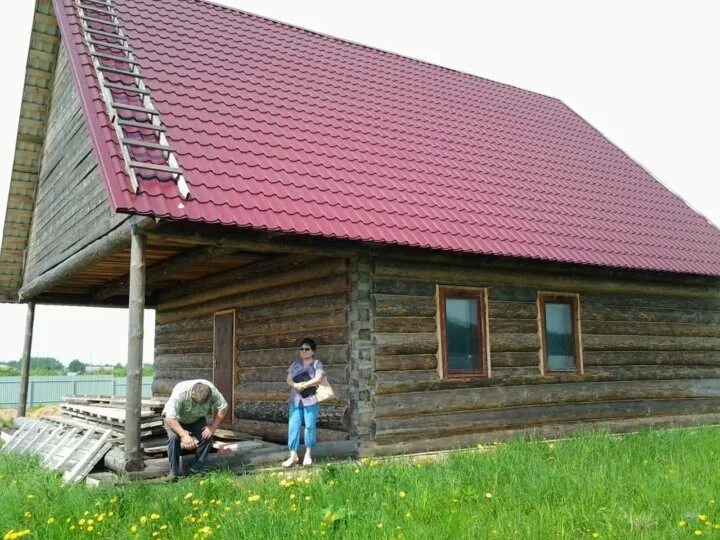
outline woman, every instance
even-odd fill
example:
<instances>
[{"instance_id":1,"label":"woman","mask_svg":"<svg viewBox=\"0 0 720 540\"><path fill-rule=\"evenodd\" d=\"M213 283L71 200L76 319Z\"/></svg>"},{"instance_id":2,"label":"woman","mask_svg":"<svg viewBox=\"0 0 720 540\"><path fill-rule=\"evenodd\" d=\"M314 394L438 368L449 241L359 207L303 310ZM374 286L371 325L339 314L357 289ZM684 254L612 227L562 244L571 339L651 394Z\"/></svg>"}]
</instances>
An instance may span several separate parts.
<instances>
[{"instance_id":1,"label":"woman","mask_svg":"<svg viewBox=\"0 0 720 540\"><path fill-rule=\"evenodd\" d=\"M289 458L282 463L282 467L291 467L299 462L298 451L300 439L300 430L304 419L305 429L304 439L306 450L303 461L303 466L312 465L312 453L316 440L316 425L320 410L320 406L315 395L318 386L325 376L322 363L314 358L316 347L315 341L309 338L304 338L300 343L299 351L301 355L289 366L286 382L291 388L289 400L288 444L290 452Z\"/></svg>"}]
</instances>

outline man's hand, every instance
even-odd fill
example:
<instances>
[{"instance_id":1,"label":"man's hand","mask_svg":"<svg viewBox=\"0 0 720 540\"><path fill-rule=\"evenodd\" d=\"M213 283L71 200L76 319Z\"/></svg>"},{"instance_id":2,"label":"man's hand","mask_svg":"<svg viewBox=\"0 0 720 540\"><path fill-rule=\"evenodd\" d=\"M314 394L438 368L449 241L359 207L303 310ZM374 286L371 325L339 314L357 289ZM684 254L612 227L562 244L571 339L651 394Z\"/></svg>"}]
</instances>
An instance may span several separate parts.
<instances>
[{"instance_id":1,"label":"man's hand","mask_svg":"<svg viewBox=\"0 0 720 540\"><path fill-rule=\"evenodd\" d=\"M210 439L213 435L216 428L215 428L211 426L208 426L204 427L201 433L202 439L206 440Z\"/></svg>"},{"instance_id":2,"label":"man's hand","mask_svg":"<svg viewBox=\"0 0 720 540\"><path fill-rule=\"evenodd\" d=\"M197 446L194 438L188 433L184 434L186 435L181 436L181 448L185 450L195 450Z\"/></svg>"}]
</instances>

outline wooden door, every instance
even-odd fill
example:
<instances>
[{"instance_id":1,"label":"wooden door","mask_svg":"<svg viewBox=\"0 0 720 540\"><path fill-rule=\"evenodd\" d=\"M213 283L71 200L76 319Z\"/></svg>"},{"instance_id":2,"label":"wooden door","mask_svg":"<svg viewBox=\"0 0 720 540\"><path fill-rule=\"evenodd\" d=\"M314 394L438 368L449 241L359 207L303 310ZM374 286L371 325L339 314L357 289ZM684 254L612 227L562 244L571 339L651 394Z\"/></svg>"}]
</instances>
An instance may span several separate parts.
<instances>
[{"instance_id":1,"label":"wooden door","mask_svg":"<svg viewBox=\"0 0 720 540\"><path fill-rule=\"evenodd\" d=\"M234 323L235 311L230 310L216 313L214 317L213 383L227 400L230 409L226 415L223 424L233 424L234 404L233 400L235 377L235 327Z\"/></svg>"}]
</instances>

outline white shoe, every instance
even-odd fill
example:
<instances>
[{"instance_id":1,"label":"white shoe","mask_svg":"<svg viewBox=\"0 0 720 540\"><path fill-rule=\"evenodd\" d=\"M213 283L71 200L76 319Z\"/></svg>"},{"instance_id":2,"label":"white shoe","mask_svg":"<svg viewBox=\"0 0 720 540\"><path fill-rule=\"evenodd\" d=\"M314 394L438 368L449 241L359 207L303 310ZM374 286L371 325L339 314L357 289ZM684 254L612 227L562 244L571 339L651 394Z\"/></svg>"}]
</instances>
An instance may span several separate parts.
<instances>
[{"instance_id":1,"label":"white shoe","mask_svg":"<svg viewBox=\"0 0 720 540\"><path fill-rule=\"evenodd\" d=\"M283 462L282 463L282 467L287 468L289 468L295 465L299 462L299 458L295 455L291 456Z\"/></svg>"},{"instance_id":2,"label":"white shoe","mask_svg":"<svg viewBox=\"0 0 720 540\"><path fill-rule=\"evenodd\" d=\"M311 457L306 455L303 460L303 466L311 466L313 461Z\"/></svg>"}]
</instances>

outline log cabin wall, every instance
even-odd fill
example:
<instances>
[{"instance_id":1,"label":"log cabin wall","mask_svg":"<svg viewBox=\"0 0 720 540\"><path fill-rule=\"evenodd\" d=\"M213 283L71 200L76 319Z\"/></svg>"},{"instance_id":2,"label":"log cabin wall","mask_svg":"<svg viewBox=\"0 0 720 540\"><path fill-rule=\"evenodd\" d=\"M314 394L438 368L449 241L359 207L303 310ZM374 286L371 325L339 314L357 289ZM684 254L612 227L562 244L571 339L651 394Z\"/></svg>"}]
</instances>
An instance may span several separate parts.
<instances>
[{"instance_id":1,"label":"log cabin wall","mask_svg":"<svg viewBox=\"0 0 720 540\"><path fill-rule=\"evenodd\" d=\"M193 282L187 291L170 292L159 300L156 314L155 377L153 393L166 396L179 380L195 378L213 379L213 313L230 309L235 309L236 363L234 389L234 428L275 441L286 441L289 390L285 383L288 366L297 355L298 342L304 337L311 337L319 344L315 357L322 361L339 400L332 404L323 404L319 421L318 441L348 439L350 423L348 382L349 372L349 285L347 260L339 258L315 258L287 255L272 258Z\"/></svg>"},{"instance_id":2,"label":"log cabin wall","mask_svg":"<svg viewBox=\"0 0 720 540\"><path fill-rule=\"evenodd\" d=\"M85 123L85 117L67 53L63 44L60 48L54 77L48 121L44 145L24 274L24 283L28 283L129 219L127 215L113 214L89 133Z\"/></svg>"},{"instance_id":3,"label":"log cabin wall","mask_svg":"<svg viewBox=\"0 0 720 540\"><path fill-rule=\"evenodd\" d=\"M372 354L374 399L372 405L374 443L366 446L366 452L377 454L441 449L492 441L531 431L546 436L560 436L582 425L602 425L618 432L646 425L681 425L719 422L720 416L720 305L717 282L708 288L710 298L701 298L702 287L649 281L609 278L601 274L550 273L537 264L528 263L525 270L497 270L448 264L375 260L372 277ZM487 288L491 378L442 379L438 370L439 355L437 285ZM540 328L538 317L538 291L578 293L584 373L542 375Z\"/></svg>"}]
</instances>

